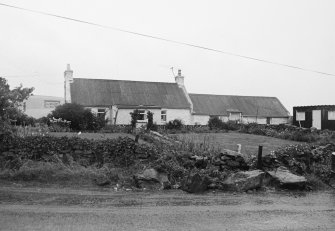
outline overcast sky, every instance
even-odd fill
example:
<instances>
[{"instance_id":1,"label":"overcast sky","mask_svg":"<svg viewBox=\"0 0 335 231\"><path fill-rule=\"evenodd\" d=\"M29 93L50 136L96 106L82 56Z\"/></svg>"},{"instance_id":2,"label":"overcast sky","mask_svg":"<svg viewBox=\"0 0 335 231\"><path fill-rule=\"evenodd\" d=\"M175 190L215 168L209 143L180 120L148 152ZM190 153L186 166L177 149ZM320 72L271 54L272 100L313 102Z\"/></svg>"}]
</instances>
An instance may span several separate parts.
<instances>
[{"instance_id":1,"label":"overcast sky","mask_svg":"<svg viewBox=\"0 0 335 231\"><path fill-rule=\"evenodd\" d=\"M21 83L27 87L35 87L34 94L42 95L63 96L63 74L67 63L71 64L75 78L94 78L167 82L174 82L171 66L176 74L179 68L185 77L186 87L189 93L199 93L232 95L276 96L292 114L292 106L330 104L335 104L335 76L329 76L256 61L152 39L47 16L40 15L0 6L0 76L7 78L11 86L16 86ZM145 0L137 1L121 0L117 1L107 0L59 0L55 1L41 0L0 0L3 3L87 21L145 34L216 49L237 54L329 73L335 74L335 0L216 0L199 1L193 0Z\"/></svg>"}]
</instances>

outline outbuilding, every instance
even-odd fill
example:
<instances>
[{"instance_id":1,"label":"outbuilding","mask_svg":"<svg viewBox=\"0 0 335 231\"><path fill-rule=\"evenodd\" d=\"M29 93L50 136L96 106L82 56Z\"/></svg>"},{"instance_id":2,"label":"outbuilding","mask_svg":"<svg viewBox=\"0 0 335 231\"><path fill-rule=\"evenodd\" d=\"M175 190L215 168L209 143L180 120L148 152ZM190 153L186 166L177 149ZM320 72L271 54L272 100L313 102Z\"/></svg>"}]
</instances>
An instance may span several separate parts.
<instances>
[{"instance_id":1,"label":"outbuilding","mask_svg":"<svg viewBox=\"0 0 335 231\"><path fill-rule=\"evenodd\" d=\"M316 105L314 106L299 106L293 107L293 124L300 127L309 128L313 127L319 129L324 129L335 130L335 105Z\"/></svg>"}]
</instances>

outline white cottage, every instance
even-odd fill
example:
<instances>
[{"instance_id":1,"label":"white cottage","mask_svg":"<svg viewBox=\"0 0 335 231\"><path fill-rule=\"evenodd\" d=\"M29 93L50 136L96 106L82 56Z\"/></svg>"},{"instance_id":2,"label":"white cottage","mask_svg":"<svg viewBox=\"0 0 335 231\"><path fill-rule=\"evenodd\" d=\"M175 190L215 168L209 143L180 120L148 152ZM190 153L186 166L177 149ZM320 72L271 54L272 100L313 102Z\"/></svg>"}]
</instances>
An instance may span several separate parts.
<instances>
[{"instance_id":1,"label":"white cottage","mask_svg":"<svg viewBox=\"0 0 335 231\"><path fill-rule=\"evenodd\" d=\"M136 109L140 110L141 118L138 123L147 123L146 113L150 110L153 114L154 123L161 125L171 120L178 119L182 120L184 124L191 125L206 125L211 116L217 116L224 121L232 120L244 123L256 122L262 124L274 124L287 123L290 114L276 97L241 96L221 95L189 94L186 89L184 83L184 78L179 70L174 83L117 80L73 78L73 72L68 64L67 69L64 73L65 80L64 84L65 90L65 102L69 103L71 102L80 104L88 108L99 115L105 116L109 124L130 124L131 118L130 113Z\"/></svg>"},{"instance_id":2,"label":"white cottage","mask_svg":"<svg viewBox=\"0 0 335 231\"><path fill-rule=\"evenodd\" d=\"M140 110L142 116L138 123L147 123L146 113L150 110L153 114L154 123L161 125L171 120L178 119L182 120L186 124L192 124L191 118L192 106L184 85L184 78L180 73L175 77L176 83L152 82L136 81L93 79L73 78L73 72L68 64L67 69L64 74L65 78L65 103L77 103L89 108L99 115L105 115L109 124L130 124L131 120L130 113L136 109Z\"/></svg>"}]
</instances>

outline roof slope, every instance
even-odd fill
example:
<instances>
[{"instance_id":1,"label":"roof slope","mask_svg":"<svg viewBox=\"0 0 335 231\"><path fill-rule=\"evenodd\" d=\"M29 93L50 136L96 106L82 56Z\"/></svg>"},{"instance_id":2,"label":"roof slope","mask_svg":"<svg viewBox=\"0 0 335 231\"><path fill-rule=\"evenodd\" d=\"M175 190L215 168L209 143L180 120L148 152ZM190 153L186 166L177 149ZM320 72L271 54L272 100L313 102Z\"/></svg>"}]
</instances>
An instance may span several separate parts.
<instances>
[{"instance_id":1,"label":"roof slope","mask_svg":"<svg viewBox=\"0 0 335 231\"><path fill-rule=\"evenodd\" d=\"M219 95L193 94L189 94L193 104L195 114L216 115L228 115L228 111L235 111L242 112L242 115L254 116L275 117L288 117L288 112L286 109L276 97L245 96Z\"/></svg>"},{"instance_id":2,"label":"roof slope","mask_svg":"<svg viewBox=\"0 0 335 231\"><path fill-rule=\"evenodd\" d=\"M100 106L123 105L136 106L140 105L149 106L157 106L165 108L191 108L181 88L175 83L149 82L116 80L75 78L71 86L71 98L72 102L87 106Z\"/></svg>"}]
</instances>

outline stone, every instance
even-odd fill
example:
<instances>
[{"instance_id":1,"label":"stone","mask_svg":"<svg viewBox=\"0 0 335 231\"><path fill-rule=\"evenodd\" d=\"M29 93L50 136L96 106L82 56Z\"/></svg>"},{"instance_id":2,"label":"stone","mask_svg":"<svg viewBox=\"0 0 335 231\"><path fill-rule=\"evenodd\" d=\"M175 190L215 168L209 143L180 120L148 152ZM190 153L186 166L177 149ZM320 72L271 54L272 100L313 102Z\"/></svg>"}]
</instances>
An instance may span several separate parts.
<instances>
[{"instance_id":1,"label":"stone","mask_svg":"<svg viewBox=\"0 0 335 231\"><path fill-rule=\"evenodd\" d=\"M227 177L222 183L223 189L230 191L235 191L242 192L262 187L263 183L263 178L264 180L266 173L260 170L252 170L254 171L250 171L238 172L233 174Z\"/></svg>"},{"instance_id":2,"label":"stone","mask_svg":"<svg viewBox=\"0 0 335 231\"><path fill-rule=\"evenodd\" d=\"M307 181L305 177L296 175L292 173L285 167L282 166L273 171L269 171L268 173L270 174L273 179L273 182L277 185L282 188L293 189L304 189L306 186Z\"/></svg>"},{"instance_id":3,"label":"stone","mask_svg":"<svg viewBox=\"0 0 335 231\"><path fill-rule=\"evenodd\" d=\"M137 187L142 188L146 187L147 188L155 188L166 189L171 188L171 184L166 173L159 172L156 170L152 168L148 169L145 169L142 174L138 174L134 175L135 185L136 183Z\"/></svg>"},{"instance_id":4,"label":"stone","mask_svg":"<svg viewBox=\"0 0 335 231\"><path fill-rule=\"evenodd\" d=\"M249 168L242 155L236 152L230 150L226 150L222 153L220 153L220 157L219 159L215 158L214 161L214 165L224 165L232 169L248 170Z\"/></svg>"},{"instance_id":5,"label":"stone","mask_svg":"<svg viewBox=\"0 0 335 231\"><path fill-rule=\"evenodd\" d=\"M198 173L194 173L196 174L191 174L183 180L181 187L181 189L187 192L192 193L202 193L206 191L210 182L209 178L207 176L203 176Z\"/></svg>"}]
</instances>

